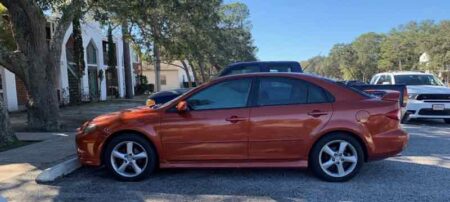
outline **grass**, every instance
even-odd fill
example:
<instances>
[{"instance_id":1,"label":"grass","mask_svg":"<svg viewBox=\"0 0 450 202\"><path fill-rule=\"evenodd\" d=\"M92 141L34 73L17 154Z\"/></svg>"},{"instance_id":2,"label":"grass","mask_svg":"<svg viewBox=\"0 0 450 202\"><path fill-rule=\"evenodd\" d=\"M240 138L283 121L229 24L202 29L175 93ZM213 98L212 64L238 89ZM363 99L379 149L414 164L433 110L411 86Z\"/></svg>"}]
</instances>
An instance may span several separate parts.
<instances>
[{"instance_id":1,"label":"grass","mask_svg":"<svg viewBox=\"0 0 450 202\"><path fill-rule=\"evenodd\" d=\"M10 144L0 146L0 152L2 152L13 149L28 145L33 143L40 142L38 141L18 141L20 140L16 141Z\"/></svg>"}]
</instances>

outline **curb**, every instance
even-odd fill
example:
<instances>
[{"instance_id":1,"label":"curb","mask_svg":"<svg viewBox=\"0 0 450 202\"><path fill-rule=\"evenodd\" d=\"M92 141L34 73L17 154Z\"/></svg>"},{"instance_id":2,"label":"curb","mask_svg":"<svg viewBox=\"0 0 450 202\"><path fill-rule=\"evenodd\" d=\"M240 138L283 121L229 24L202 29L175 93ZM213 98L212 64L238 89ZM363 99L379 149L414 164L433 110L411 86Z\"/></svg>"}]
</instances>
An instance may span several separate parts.
<instances>
[{"instance_id":1,"label":"curb","mask_svg":"<svg viewBox=\"0 0 450 202\"><path fill-rule=\"evenodd\" d=\"M52 167L46 169L36 177L36 182L41 183L52 182L56 180L58 178L69 174L81 167L81 165L77 157L70 159L63 162Z\"/></svg>"}]
</instances>

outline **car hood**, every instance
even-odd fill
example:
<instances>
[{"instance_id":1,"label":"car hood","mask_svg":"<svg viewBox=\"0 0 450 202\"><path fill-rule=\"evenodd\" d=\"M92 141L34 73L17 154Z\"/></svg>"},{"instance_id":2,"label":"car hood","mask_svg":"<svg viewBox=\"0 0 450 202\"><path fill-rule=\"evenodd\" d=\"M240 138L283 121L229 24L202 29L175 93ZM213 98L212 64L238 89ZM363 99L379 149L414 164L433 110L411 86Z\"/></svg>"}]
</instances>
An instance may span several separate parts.
<instances>
[{"instance_id":1,"label":"car hood","mask_svg":"<svg viewBox=\"0 0 450 202\"><path fill-rule=\"evenodd\" d=\"M98 116L91 121L91 123L94 123L98 125L104 125L109 124L115 122L126 122L139 120L141 119L146 120L146 118L150 117L154 117L158 114L155 109L150 109L152 108L145 106L141 106L143 107L139 107L122 110L123 111L114 112Z\"/></svg>"},{"instance_id":2,"label":"car hood","mask_svg":"<svg viewBox=\"0 0 450 202\"><path fill-rule=\"evenodd\" d=\"M407 86L408 93L423 94L450 94L450 88L443 86L422 85L421 85L417 85L413 86Z\"/></svg>"}]
</instances>

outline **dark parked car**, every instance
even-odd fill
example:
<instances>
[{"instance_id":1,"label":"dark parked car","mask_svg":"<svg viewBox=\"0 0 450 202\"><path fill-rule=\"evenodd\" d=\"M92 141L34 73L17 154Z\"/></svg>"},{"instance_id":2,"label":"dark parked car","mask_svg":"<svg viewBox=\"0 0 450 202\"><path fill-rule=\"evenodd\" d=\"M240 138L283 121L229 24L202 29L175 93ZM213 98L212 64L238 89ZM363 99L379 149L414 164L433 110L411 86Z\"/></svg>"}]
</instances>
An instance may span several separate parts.
<instances>
[{"instance_id":1,"label":"dark parked car","mask_svg":"<svg viewBox=\"0 0 450 202\"><path fill-rule=\"evenodd\" d=\"M296 72L301 73L303 72L301 66L299 62L291 61L255 61L251 62L241 62L232 64L223 69L217 76L220 77L231 75L242 74L246 73L267 72ZM153 94L149 96L147 101L147 105L162 104L167 102L183 94L190 89L184 88L180 88L182 89L177 89L169 91L161 91L157 93Z\"/></svg>"}]
</instances>

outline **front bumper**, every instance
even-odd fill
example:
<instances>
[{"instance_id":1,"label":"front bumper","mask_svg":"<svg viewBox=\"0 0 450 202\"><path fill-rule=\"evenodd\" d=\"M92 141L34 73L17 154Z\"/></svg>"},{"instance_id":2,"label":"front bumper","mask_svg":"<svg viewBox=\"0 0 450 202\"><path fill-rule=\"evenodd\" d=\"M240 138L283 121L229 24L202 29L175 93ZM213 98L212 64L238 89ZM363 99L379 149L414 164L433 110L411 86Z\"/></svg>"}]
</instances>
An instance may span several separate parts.
<instances>
[{"instance_id":1,"label":"front bumper","mask_svg":"<svg viewBox=\"0 0 450 202\"><path fill-rule=\"evenodd\" d=\"M409 115L409 118L422 118L439 119L443 119L450 118L450 102L426 102L418 100L410 100L407 105L406 108L406 113L410 114ZM433 105L444 105L444 110L433 110Z\"/></svg>"},{"instance_id":2,"label":"front bumper","mask_svg":"<svg viewBox=\"0 0 450 202\"><path fill-rule=\"evenodd\" d=\"M397 130L392 130L384 133L378 134L373 136L373 140L374 148L370 156L369 155L369 160L374 160L383 159L389 157L395 156L401 152L406 148L409 138L409 136L404 130L400 129L395 129Z\"/></svg>"},{"instance_id":3,"label":"front bumper","mask_svg":"<svg viewBox=\"0 0 450 202\"><path fill-rule=\"evenodd\" d=\"M101 146L103 146L99 143L104 142L98 138L102 136L98 134L95 134L99 132L93 132L89 134L84 134L83 132L79 131L77 132L76 138L77 154L80 161L82 165L96 166L100 166L101 164Z\"/></svg>"}]
</instances>

